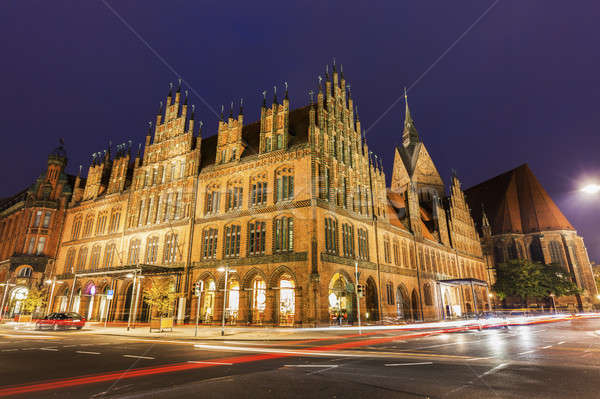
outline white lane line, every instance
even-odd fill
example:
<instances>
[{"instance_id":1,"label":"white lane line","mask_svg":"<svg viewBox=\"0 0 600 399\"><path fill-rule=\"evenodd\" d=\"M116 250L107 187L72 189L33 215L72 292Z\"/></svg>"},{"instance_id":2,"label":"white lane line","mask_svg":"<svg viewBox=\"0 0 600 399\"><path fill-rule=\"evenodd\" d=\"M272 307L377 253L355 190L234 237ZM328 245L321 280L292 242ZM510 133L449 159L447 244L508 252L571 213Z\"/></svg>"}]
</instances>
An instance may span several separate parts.
<instances>
[{"instance_id":1,"label":"white lane line","mask_svg":"<svg viewBox=\"0 0 600 399\"><path fill-rule=\"evenodd\" d=\"M235 341L224 341L222 342L226 344L243 345L265 345L262 343L258 342L253 342Z\"/></svg>"},{"instance_id":2,"label":"white lane line","mask_svg":"<svg viewBox=\"0 0 600 399\"><path fill-rule=\"evenodd\" d=\"M488 357L478 357L466 359L466 361L472 361L481 360L492 359L493 357L494 356L490 356Z\"/></svg>"},{"instance_id":3,"label":"white lane line","mask_svg":"<svg viewBox=\"0 0 600 399\"><path fill-rule=\"evenodd\" d=\"M6 352L17 351L20 349L16 349L16 348L14 349L2 349L2 352Z\"/></svg>"},{"instance_id":4,"label":"white lane line","mask_svg":"<svg viewBox=\"0 0 600 399\"><path fill-rule=\"evenodd\" d=\"M520 355L529 354L534 352L534 350L528 350L530 351L526 351L518 353L518 355Z\"/></svg>"},{"instance_id":5,"label":"white lane line","mask_svg":"<svg viewBox=\"0 0 600 399\"><path fill-rule=\"evenodd\" d=\"M552 345L549 345L542 347L542 349L547 349L552 347Z\"/></svg>"},{"instance_id":6,"label":"white lane line","mask_svg":"<svg viewBox=\"0 0 600 399\"><path fill-rule=\"evenodd\" d=\"M432 362L416 362L414 363L399 363L385 364L386 367L407 366L420 365L430 365L434 363Z\"/></svg>"},{"instance_id":7,"label":"white lane line","mask_svg":"<svg viewBox=\"0 0 600 399\"><path fill-rule=\"evenodd\" d=\"M123 357L134 358L143 359L147 359L152 360L156 358L152 357L145 356L131 355L123 355Z\"/></svg>"},{"instance_id":8,"label":"white lane line","mask_svg":"<svg viewBox=\"0 0 600 399\"><path fill-rule=\"evenodd\" d=\"M480 378L492 374L501 369L504 368L510 364L508 363L502 363L496 366L484 373L477 377Z\"/></svg>"},{"instance_id":9,"label":"white lane line","mask_svg":"<svg viewBox=\"0 0 600 399\"><path fill-rule=\"evenodd\" d=\"M100 352L84 351L76 351L76 353L85 354L92 354L97 355L101 354Z\"/></svg>"},{"instance_id":10,"label":"white lane line","mask_svg":"<svg viewBox=\"0 0 600 399\"><path fill-rule=\"evenodd\" d=\"M216 362L204 361L191 361L191 360L187 362L189 363L202 364L219 365L233 365L233 363Z\"/></svg>"},{"instance_id":11,"label":"white lane line","mask_svg":"<svg viewBox=\"0 0 600 399\"><path fill-rule=\"evenodd\" d=\"M58 351L58 349L56 348L40 348L40 350L49 351Z\"/></svg>"},{"instance_id":12,"label":"white lane line","mask_svg":"<svg viewBox=\"0 0 600 399\"><path fill-rule=\"evenodd\" d=\"M561 341L556 344L559 345L566 343L565 342L567 341Z\"/></svg>"},{"instance_id":13,"label":"white lane line","mask_svg":"<svg viewBox=\"0 0 600 399\"><path fill-rule=\"evenodd\" d=\"M63 348L74 347L78 345L76 345L64 345Z\"/></svg>"},{"instance_id":14,"label":"white lane line","mask_svg":"<svg viewBox=\"0 0 600 399\"><path fill-rule=\"evenodd\" d=\"M290 365L289 364L288 365L284 365L284 367L306 368L335 368L339 366L337 365L330 365L310 364Z\"/></svg>"}]
</instances>

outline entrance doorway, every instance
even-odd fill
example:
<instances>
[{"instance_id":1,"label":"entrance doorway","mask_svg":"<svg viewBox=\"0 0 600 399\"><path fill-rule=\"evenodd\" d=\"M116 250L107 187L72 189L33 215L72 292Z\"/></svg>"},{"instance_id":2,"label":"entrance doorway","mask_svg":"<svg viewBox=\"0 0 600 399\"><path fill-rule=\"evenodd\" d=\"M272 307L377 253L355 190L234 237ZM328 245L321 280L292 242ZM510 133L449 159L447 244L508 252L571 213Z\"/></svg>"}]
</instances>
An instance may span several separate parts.
<instances>
[{"instance_id":1,"label":"entrance doorway","mask_svg":"<svg viewBox=\"0 0 600 399\"><path fill-rule=\"evenodd\" d=\"M294 322L295 310L295 282L288 277L282 277L279 284L279 324L283 326L293 326Z\"/></svg>"},{"instance_id":2,"label":"entrance doorway","mask_svg":"<svg viewBox=\"0 0 600 399\"><path fill-rule=\"evenodd\" d=\"M419 303L418 295L416 291L416 290L413 289L411 296L411 312L413 320L420 320Z\"/></svg>"},{"instance_id":3,"label":"entrance doorway","mask_svg":"<svg viewBox=\"0 0 600 399\"><path fill-rule=\"evenodd\" d=\"M366 289L366 298L367 320L375 321L379 320L377 288L373 280L370 276L367 280Z\"/></svg>"},{"instance_id":4,"label":"entrance doorway","mask_svg":"<svg viewBox=\"0 0 600 399\"><path fill-rule=\"evenodd\" d=\"M406 320L411 318L410 311L410 306L408 297L405 290L402 286L398 286L396 292L396 301L397 315L398 319L402 320Z\"/></svg>"},{"instance_id":5,"label":"entrance doorway","mask_svg":"<svg viewBox=\"0 0 600 399\"><path fill-rule=\"evenodd\" d=\"M211 322L214 314L214 305L216 286L214 279L210 279L204 286L205 288L203 294L204 294L201 317L204 322L207 323Z\"/></svg>"},{"instance_id":6,"label":"entrance doorway","mask_svg":"<svg viewBox=\"0 0 600 399\"><path fill-rule=\"evenodd\" d=\"M329 317L331 321L339 321L338 317L346 315L346 317L350 316L355 308L353 298L354 286L345 276L340 273L335 273L330 283L329 288L328 300L329 304Z\"/></svg>"},{"instance_id":7,"label":"entrance doorway","mask_svg":"<svg viewBox=\"0 0 600 399\"><path fill-rule=\"evenodd\" d=\"M260 277L256 277L252 284L252 302L251 307L252 311L251 316L251 322L257 324L262 324L264 318L264 314L266 307L266 282Z\"/></svg>"}]
</instances>

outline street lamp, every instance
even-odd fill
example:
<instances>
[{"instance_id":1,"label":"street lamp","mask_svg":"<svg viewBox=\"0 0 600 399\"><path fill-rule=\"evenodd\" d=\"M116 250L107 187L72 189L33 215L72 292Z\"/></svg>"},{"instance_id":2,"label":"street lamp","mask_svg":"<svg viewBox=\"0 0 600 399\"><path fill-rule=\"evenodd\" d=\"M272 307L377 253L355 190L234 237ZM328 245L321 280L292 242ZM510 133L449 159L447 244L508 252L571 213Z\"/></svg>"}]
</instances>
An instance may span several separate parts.
<instances>
[{"instance_id":1,"label":"street lamp","mask_svg":"<svg viewBox=\"0 0 600 399\"><path fill-rule=\"evenodd\" d=\"M225 272L224 293L223 301L222 318L222 323L221 336L225 336L225 313L226 309L227 293L228 275L231 269L230 268L226 266L222 266L217 269L217 271L221 272Z\"/></svg>"},{"instance_id":2,"label":"street lamp","mask_svg":"<svg viewBox=\"0 0 600 399\"><path fill-rule=\"evenodd\" d=\"M555 294L552 293L549 295L552 299L553 306L554 312L555 315L556 313L555 296Z\"/></svg>"},{"instance_id":3,"label":"street lamp","mask_svg":"<svg viewBox=\"0 0 600 399\"><path fill-rule=\"evenodd\" d=\"M581 188L581 191L587 194L597 194L599 191L600 193L600 185L594 183L590 183Z\"/></svg>"},{"instance_id":4,"label":"street lamp","mask_svg":"<svg viewBox=\"0 0 600 399\"><path fill-rule=\"evenodd\" d=\"M47 308L45 313L49 313L52 308L53 300L53 295L55 288L56 284L60 284L64 282L62 281L57 281L55 276L51 279L45 280L44 284L48 284L51 285L51 290L49 295Z\"/></svg>"}]
</instances>

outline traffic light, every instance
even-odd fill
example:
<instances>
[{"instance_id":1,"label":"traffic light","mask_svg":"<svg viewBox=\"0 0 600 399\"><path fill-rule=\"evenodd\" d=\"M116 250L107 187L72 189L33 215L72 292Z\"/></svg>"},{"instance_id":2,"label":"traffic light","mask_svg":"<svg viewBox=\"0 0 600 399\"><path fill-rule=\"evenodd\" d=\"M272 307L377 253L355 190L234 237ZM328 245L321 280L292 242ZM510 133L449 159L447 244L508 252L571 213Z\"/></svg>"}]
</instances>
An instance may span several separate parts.
<instances>
[{"instance_id":1,"label":"traffic light","mask_svg":"<svg viewBox=\"0 0 600 399\"><path fill-rule=\"evenodd\" d=\"M356 288L357 290L357 294L359 297L363 297L364 295L364 285L359 284L358 283Z\"/></svg>"},{"instance_id":2,"label":"traffic light","mask_svg":"<svg viewBox=\"0 0 600 399\"><path fill-rule=\"evenodd\" d=\"M199 282L195 282L193 285L194 294L199 297L201 294L201 287Z\"/></svg>"}]
</instances>

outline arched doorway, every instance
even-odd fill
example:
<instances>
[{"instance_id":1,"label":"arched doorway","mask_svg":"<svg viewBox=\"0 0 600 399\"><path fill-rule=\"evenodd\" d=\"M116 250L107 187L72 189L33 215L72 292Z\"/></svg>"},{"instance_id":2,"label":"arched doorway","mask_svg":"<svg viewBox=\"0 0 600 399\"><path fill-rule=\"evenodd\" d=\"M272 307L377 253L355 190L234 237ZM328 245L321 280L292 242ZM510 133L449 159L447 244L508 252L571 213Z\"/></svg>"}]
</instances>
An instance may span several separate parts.
<instances>
[{"instance_id":1,"label":"arched doorway","mask_svg":"<svg viewBox=\"0 0 600 399\"><path fill-rule=\"evenodd\" d=\"M203 286L203 300L201 316L202 320L207 323L211 322L214 314L214 305L216 286L214 279L209 279Z\"/></svg>"},{"instance_id":2,"label":"arched doorway","mask_svg":"<svg viewBox=\"0 0 600 399\"><path fill-rule=\"evenodd\" d=\"M396 294L396 303L397 315L398 319L402 320L406 320L411 318L410 310L410 306L409 299L407 295L404 287L400 285L397 287Z\"/></svg>"},{"instance_id":3,"label":"arched doorway","mask_svg":"<svg viewBox=\"0 0 600 399\"><path fill-rule=\"evenodd\" d=\"M261 276L256 276L252 283L251 313L251 322L257 324L262 324L265 315L266 303L266 282Z\"/></svg>"},{"instance_id":4,"label":"arched doorway","mask_svg":"<svg viewBox=\"0 0 600 399\"><path fill-rule=\"evenodd\" d=\"M80 287L75 293L74 297L73 298L73 302L71 307L71 311L77 313L79 313L81 301L81 296L82 292Z\"/></svg>"},{"instance_id":5,"label":"arched doorway","mask_svg":"<svg viewBox=\"0 0 600 399\"><path fill-rule=\"evenodd\" d=\"M354 307L355 309L352 292L354 291L354 287L350 281L341 273L335 273L330 283L329 288L328 300L329 304L329 316L330 320L335 320L340 314L342 315L345 313L347 317L352 314Z\"/></svg>"},{"instance_id":6,"label":"arched doorway","mask_svg":"<svg viewBox=\"0 0 600 399\"><path fill-rule=\"evenodd\" d=\"M99 321L102 321L107 319L108 313L108 302L109 302L107 297L108 291L110 287L106 285L100 296L99 305Z\"/></svg>"},{"instance_id":7,"label":"arched doorway","mask_svg":"<svg viewBox=\"0 0 600 399\"><path fill-rule=\"evenodd\" d=\"M227 292L228 296L226 311L226 320L231 324L235 324L238 318L239 314L240 285L238 280L233 280L228 283L228 288Z\"/></svg>"},{"instance_id":8,"label":"arched doorway","mask_svg":"<svg viewBox=\"0 0 600 399\"><path fill-rule=\"evenodd\" d=\"M130 284L125 292L124 305L121 320L124 321L128 321L131 309L132 298L133 284Z\"/></svg>"},{"instance_id":9,"label":"arched doorway","mask_svg":"<svg viewBox=\"0 0 600 399\"><path fill-rule=\"evenodd\" d=\"M27 298L29 291L26 287L17 287L11 292L10 302L12 310L12 315L20 314L23 310L23 301Z\"/></svg>"},{"instance_id":10,"label":"arched doorway","mask_svg":"<svg viewBox=\"0 0 600 399\"><path fill-rule=\"evenodd\" d=\"M367 280L366 289L366 300L367 320L375 321L379 320L377 288L373 280L370 276Z\"/></svg>"},{"instance_id":11,"label":"arched doorway","mask_svg":"<svg viewBox=\"0 0 600 399\"><path fill-rule=\"evenodd\" d=\"M283 275L279 283L279 324L285 326L293 326L295 314L295 284L289 275Z\"/></svg>"},{"instance_id":12,"label":"arched doorway","mask_svg":"<svg viewBox=\"0 0 600 399\"><path fill-rule=\"evenodd\" d=\"M92 320L93 315L94 316L93 312L94 306L94 301L96 292L96 288L95 283L91 282L86 286L85 291L84 290L85 295L89 296L89 302L87 307L85 316L87 320Z\"/></svg>"},{"instance_id":13,"label":"arched doorway","mask_svg":"<svg viewBox=\"0 0 600 399\"><path fill-rule=\"evenodd\" d=\"M413 320L419 320L420 318L419 305L419 301L417 292L413 289L411 296L411 311Z\"/></svg>"}]
</instances>

